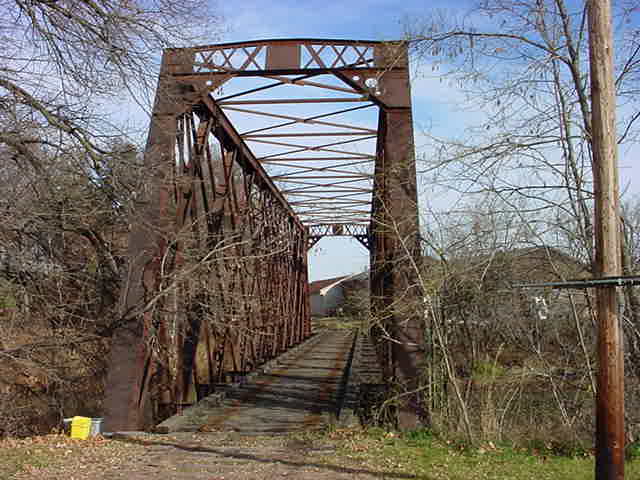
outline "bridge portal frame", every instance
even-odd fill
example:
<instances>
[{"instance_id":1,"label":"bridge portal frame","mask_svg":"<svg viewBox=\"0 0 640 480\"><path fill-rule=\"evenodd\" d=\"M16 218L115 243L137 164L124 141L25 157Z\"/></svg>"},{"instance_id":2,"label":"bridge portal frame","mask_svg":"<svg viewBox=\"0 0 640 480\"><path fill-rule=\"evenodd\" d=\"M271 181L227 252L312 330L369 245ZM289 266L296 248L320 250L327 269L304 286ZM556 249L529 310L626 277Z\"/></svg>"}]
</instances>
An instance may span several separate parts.
<instances>
[{"instance_id":1,"label":"bridge portal frame","mask_svg":"<svg viewBox=\"0 0 640 480\"><path fill-rule=\"evenodd\" d=\"M197 382L194 364L197 348L206 343L210 379L213 383L215 361L254 365L269 358L310 336L307 278L307 250L324 235L351 235L370 251L370 277L372 316L377 319L372 331L386 376L405 392L399 414L400 427L413 427L420 420L418 394L405 394L416 389L421 374L425 329L421 309L419 225L407 46L401 42L311 39L290 39L234 43L165 50L144 159L149 175L148 189L137 200L144 204L144 218L132 228L129 245L129 266L122 295L122 326L114 333L110 358L105 405L106 429L111 431L147 428L160 416L175 412L185 400L190 382ZM268 159L257 159L247 145L250 137L238 133L220 105L233 102L233 96L216 100L211 93L235 77L259 77L273 79L277 84L297 83L358 93L379 109L370 216L361 215L362 210L347 210L343 220L331 224L324 213L316 213L303 222L262 166ZM211 327L192 320L183 308L181 326L169 333L166 316L179 314L157 311L169 263L173 272L187 266L182 250L187 243L174 235L179 231L205 229L205 234L194 233L190 241L210 245L226 221L235 224L256 222L255 216L238 204L238 181L231 171L240 171L244 202L251 203L257 190L261 201L257 207L270 209L250 232L268 243L271 230L287 231L275 244L286 244L287 255L276 258L267 267L255 266L271 282L281 282L288 287L279 291L255 290L262 295L272 295L274 302L266 310L279 310L275 327L263 320L259 333L270 337L272 349L255 339L225 338L222 347L209 348ZM173 372L150 343L151 338L160 343L172 343L176 347ZM345 89L314 83L313 76L332 74L344 83ZM351 191L328 175L322 187L342 193ZM163 295L165 303L178 303L189 287ZM217 168L208 142L214 137L219 143L221 157ZM292 123L323 123L317 118L288 117ZM290 103L322 102L327 100L308 98ZM303 150L323 151L317 145ZM219 187L224 191L215 204ZM244 315L253 314L245 305ZM255 352L250 363L248 350ZM212 287L224 288L224 281ZM159 405L169 410L159 413ZM287 300L287 291L295 300Z\"/></svg>"}]
</instances>

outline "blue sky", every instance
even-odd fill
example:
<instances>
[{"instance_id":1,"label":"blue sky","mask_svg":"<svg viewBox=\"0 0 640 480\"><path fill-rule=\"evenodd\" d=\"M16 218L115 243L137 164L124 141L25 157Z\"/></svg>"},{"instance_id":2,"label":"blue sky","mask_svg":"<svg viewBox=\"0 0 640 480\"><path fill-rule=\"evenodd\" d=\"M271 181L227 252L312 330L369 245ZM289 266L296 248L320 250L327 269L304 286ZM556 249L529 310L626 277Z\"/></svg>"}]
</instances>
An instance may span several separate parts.
<instances>
[{"instance_id":1,"label":"blue sky","mask_svg":"<svg viewBox=\"0 0 640 480\"><path fill-rule=\"evenodd\" d=\"M224 2L220 3L228 32L224 35L226 39L235 41L268 38L307 37L379 40L388 40L402 36L401 20L406 16L420 15L427 8L437 8L438 6L451 5L452 2L444 2L369 0L338 1L334 0L268 1L251 0L238 2ZM456 4L463 5L468 2L456 0Z\"/></svg>"}]
</instances>

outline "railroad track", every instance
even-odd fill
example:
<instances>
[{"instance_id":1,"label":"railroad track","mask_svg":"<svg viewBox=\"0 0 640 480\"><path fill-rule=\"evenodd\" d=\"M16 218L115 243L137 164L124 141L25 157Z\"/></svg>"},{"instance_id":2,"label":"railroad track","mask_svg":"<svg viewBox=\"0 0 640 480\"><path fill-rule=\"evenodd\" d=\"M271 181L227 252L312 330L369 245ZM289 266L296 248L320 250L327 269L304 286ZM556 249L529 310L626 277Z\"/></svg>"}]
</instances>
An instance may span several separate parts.
<instances>
[{"instance_id":1,"label":"railroad track","mask_svg":"<svg viewBox=\"0 0 640 480\"><path fill-rule=\"evenodd\" d=\"M219 405L204 409L200 408L197 418L189 418L189 411L184 411L185 421L181 428L176 422L173 430L195 430L203 432L224 431L234 431L246 434L275 434L319 428L336 420L350 357L354 342L354 333L347 331L328 330L324 332L291 355L286 355L273 370L254 376L250 382L229 390L225 398Z\"/></svg>"}]
</instances>

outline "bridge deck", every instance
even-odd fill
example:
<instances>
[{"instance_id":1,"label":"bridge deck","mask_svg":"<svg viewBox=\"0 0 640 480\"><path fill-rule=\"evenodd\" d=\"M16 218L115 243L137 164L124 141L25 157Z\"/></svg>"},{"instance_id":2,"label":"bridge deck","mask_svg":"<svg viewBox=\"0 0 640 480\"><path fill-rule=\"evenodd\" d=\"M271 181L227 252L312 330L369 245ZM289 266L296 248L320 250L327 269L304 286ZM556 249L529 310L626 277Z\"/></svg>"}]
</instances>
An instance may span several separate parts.
<instances>
[{"instance_id":1,"label":"bridge deck","mask_svg":"<svg viewBox=\"0 0 640 480\"><path fill-rule=\"evenodd\" d=\"M285 355L271 371L260 374L241 386L227 389L225 398L220 402L214 397L206 400L159 425L171 431L234 431L247 434L273 434L318 428L338 418L344 381L348 375L349 360L353 350L354 334L350 332L333 330L320 333L294 352Z\"/></svg>"}]
</instances>

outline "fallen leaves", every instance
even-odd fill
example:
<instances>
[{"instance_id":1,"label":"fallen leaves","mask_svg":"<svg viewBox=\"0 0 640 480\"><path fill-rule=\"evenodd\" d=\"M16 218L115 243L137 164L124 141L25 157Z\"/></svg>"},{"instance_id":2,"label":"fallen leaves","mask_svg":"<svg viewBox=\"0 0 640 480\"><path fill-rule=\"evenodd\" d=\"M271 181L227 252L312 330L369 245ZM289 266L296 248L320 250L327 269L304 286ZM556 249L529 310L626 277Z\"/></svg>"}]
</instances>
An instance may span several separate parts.
<instances>
[{"instance_id":1,"label":"fallen leaves","mask_svg":"<svg viewBox=\"0 0 640 480\"><path fill-rule=\"evenodd\" d=\"M65 435L57 433L47 435L20 439L8 438L0 441L0 478L31 479L37 476L49 479L60 478L70 480L78 477L76 473L82 471L82 478L93 478L92 472L98 473L105 464L117 463L138 450L142 451L144 447L125 444L121 442L113 442L98 436L83 440L72 439Z\"/></svg>"}]
</instances>

